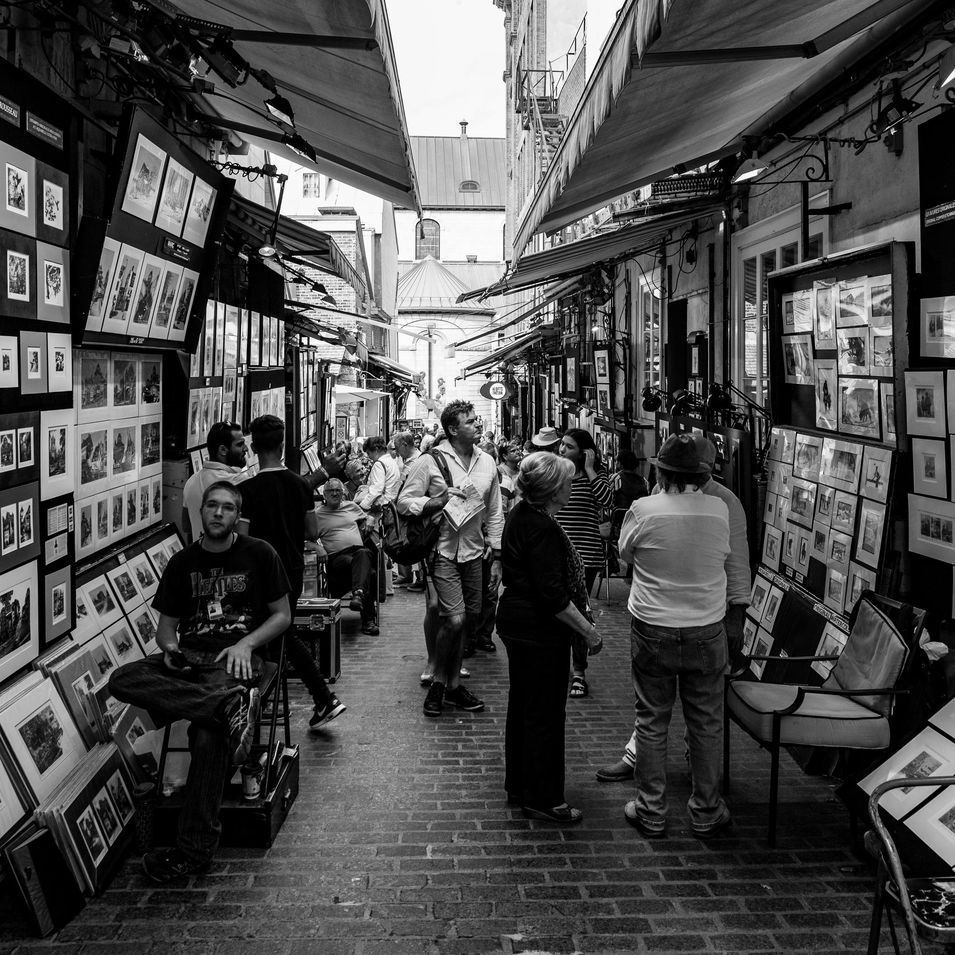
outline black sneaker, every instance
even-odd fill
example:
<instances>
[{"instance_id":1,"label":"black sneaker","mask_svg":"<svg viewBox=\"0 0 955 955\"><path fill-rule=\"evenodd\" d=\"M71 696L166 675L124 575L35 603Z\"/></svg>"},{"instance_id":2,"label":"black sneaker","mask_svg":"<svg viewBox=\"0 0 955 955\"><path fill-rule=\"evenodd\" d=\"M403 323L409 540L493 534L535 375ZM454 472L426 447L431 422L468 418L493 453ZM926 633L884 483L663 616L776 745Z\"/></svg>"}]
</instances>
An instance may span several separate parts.
<instances>
[{"instance_id":1,"label":"black sneaker","mask_svg":"<svg viewBox=\"0 0 955 955\"><path fill-rule=\"evenodd\" d=\"M380 631L378 624L374 621L368 621L370 622L362 623L361 632L366 635L376 636L379 635Z\"/></svg>"},{"instance_id":2,"label":"black sneaker","mask_svg":"<svg viewBox=\"0 0 955 955\"><path fill-rule=\"evenodd\" d=\"M247 689L243 687L240 692L233 695L228 701L225 708L225 717L228 723L229 741L232 765L238 766L245 762L250 752L259 711L260 698L258 688Z\"/></svg>"},{"instance_id":3,"label":"black sneaker","mask_svg":"<svg viewBox=\"0 0 955 955\"><path fill-rule=\"evenodd\" d=\"M443 703L445 695L445 685L440 682L432 680L423 705L423 714L430 717L437 717L441 715L443 708Z\"/></svg>"},{"instance_id":4,"label":"black sneaker","mask_svg":"<svg viewBox=\"0 0 955 955\"><path fill-rule=\"evenodd\" d=\"M205 873L211 865L211 860L199 863L193 861L177 848L159 849L148 852L142 857L142 866L145 873L152 881L163 884L191 875Z\"/></svg>"},{"instance_id":5,"label":"black sneaker","mask_svg":"<svg viewBox=\"0 0 955 955\"><path fill-rule=\"evenodd\" d=\"M347 709L346 705L340 702L337 697L332 696L328 703L323 707L315 706L313 715L309 721L309 726L314 729L322 727L343 713Z\"/></svg>"},{"instance_id":6,"label":"black sneaker","mask_svg":"<svg viewBox=\"0 0 955 955\"><path fill-rule=\"evenodd\" d=\"M485 707L484 702L479 699L466 688L460 685L457 687L446 691L444 695L445 701L456 708L464 710L468 712L478 712L483 711Z\"/></svg>"},{"instance_id":7,"label":"black sneaker","mask_svg":"<svg viewBox=\"0 0 955 955\"><path fill-rule=\"evenodd\" d=\"M349 604L349 609L359 612L363 610L363 591L359 589L352 592Z\"/></svg>"},{"instance_id":8,"label":"black sneaker","mask_svg":"<svg viewBox=\"0 0 955 955\"><path fill-rule=\"evenodd\" d=\"M491 637L488 637L478 642L477 646L481 651L489 653L496 653L496 646Z\"/></svg>"}]
</instances>

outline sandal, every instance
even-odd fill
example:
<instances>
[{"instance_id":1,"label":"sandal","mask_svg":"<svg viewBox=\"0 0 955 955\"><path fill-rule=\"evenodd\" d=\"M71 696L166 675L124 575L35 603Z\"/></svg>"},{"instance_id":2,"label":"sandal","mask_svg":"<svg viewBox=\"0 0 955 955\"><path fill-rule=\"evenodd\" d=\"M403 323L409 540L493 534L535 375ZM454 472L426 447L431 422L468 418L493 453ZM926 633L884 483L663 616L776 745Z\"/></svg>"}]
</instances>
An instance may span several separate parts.
<instances>
[{"instance_id":1,"label":"sandal","mask_svg":"<svg viewBox=\"0 0 955 955\"><path fill-rule=\"evenodd\" d=\"M547 809L536 808L528 806L524 806L522 811L525 818L560 824L576 824L582 821L583 815L579 809L571 807L566 803Z\"/></svg>"},{"instance_id":2,"label":"sandal","mask_svg":"<svg viewBox=\"0 0 955 955\"><path fill-rule=\"evenodd\" d=\"M569 694L570 698L582 698L589 696L589 688L586 679L582 676L575 675L572 680Z\"/></svg>"}]
</instances>

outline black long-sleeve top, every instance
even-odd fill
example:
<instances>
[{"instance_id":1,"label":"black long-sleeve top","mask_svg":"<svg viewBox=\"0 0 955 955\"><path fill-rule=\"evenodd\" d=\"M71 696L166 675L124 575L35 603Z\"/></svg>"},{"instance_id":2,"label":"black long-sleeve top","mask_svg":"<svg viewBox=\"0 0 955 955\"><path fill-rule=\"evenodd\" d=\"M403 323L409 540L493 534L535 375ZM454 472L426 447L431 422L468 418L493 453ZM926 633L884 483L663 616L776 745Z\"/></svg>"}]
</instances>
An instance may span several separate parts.
<instances>
[{"instance_id":1,"label":"black long-sleeve top","mask_svg":"<svg viewBox=\"0 0 955 955\"><path fill-rule=\"evenodd\" d=\"M497 610L497 631L503 637L526 642L540 643L571 642L572 630L554 616L570 604L571 582L569 578L565 538L553 519L522 501L513 507L505 525L501 554L504 589Z\"/></svg>"}]
</instances>

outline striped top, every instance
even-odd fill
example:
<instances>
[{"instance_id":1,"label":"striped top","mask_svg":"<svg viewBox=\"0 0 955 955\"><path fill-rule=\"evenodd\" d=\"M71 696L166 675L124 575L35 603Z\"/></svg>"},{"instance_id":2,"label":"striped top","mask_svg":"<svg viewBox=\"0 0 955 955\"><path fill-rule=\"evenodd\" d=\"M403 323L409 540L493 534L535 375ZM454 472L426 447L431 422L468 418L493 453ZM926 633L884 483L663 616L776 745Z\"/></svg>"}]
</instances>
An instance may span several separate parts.
<instances>
[{"instance_id":1,"label":"striped top","mask_svg":"<svg viewBox=\"0 0 955 955\"><path fill-rule=\"evenodd\" d=\"M585 567L603 567L604 551L599 529L601 518L601 508L612 506L613 492L605 474L601 469L592 483L585 471L578 472L573 479L570 498L567 504L554 516L578 551Z\"/></svg>"}]
</instances>

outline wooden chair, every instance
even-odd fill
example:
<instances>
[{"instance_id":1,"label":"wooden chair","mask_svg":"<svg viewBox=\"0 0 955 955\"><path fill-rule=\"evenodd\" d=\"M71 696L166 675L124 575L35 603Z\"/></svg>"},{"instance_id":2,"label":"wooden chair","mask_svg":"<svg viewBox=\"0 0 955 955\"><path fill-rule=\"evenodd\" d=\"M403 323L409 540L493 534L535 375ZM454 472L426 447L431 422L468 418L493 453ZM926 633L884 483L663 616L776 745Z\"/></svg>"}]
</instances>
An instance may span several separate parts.
<instances>
[{"instance_id":1,"label":"wooden chair","mask_svg":"<svg viewBox=\"0 0 955 955\"><path fill-rule=\"evenodd\" d=\"M901 916L906 932L910 952L916 955L921 953L920 939L947 944L955 943L955 884L951 877L934 878L906 878L901 859L891 836L882 819L879 802L884 793L897 788L946 787L955 785L955 776L920 778L896 778L878 785L869 798L868 810L872 828L865 834L866 847L877 860L877 872L867 954L878 955L882 916L886 914L894 951L897 955L901 952L892 913Z\"/></svg>"},{"instance_id":2,"label":"wooden chair","mask_svg":"<svg viewBox=\"0 0 955 955\"><path fill-rule=\"evenodd\" d=\"M853 614L852 628L845 647L823 686L807 686L727 680L724 713L724 786L728 791L730 776L730 720L736 723L771 754L768 842L774 848L776 835L780 749L785 746L803 746L877 750L888 748L891 736L889 719L909 655L909 644L888 611L906 607L868 591L862 595ZM796 660L834 659L830 657L786 657L787 663Z\"/></svg>"}]
</instances>

